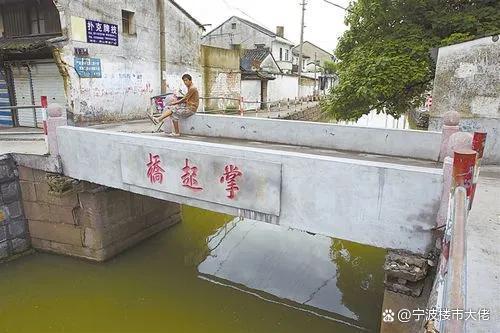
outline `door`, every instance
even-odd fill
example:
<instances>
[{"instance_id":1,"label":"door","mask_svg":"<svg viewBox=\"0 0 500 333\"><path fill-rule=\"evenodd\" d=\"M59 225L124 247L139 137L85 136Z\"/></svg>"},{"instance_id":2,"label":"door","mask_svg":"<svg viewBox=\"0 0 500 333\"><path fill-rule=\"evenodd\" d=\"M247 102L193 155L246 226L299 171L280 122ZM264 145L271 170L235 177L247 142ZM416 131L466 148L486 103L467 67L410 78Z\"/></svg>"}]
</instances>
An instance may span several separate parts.
<instances>
[{"instance_id":1,"label":"door","mask_svg":"<svg viewBox=\"0 0 500 333\"><path fill-rule=\"evenodd\" d=\"M261 82L261 109L265 110L267 107L267 103L268 81L262 79Z\"/></svg>"},{"instance_id":2,"label":"door","mask_svg":"<svg viewBox=\"0 0 500 333\"><path fill-rule=\"evenodd\" d=\"M56 64L50 60L34 61L23 64L11 64L12 73L14 84L16 105L40 105L41 96L47 96L48 104L57 103L65 107L66 101L63 79ZM34 110L30 108L28 109L19 109L18 114L19 126L32 127L42 127L42 114L41 109Z\"/></svg>"}]
</instances>

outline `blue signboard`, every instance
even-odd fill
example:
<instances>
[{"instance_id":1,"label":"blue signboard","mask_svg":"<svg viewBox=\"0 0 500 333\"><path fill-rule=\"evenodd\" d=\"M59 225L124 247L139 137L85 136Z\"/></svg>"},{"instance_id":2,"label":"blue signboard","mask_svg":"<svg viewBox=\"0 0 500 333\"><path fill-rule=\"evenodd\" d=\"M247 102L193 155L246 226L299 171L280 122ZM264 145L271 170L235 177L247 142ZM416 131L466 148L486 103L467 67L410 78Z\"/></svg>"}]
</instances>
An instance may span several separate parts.
<instances>
[{"instance_id":1,"label":"blue signboard","mask_svg":"<svg viewBox=\"0 0 500 333\"><path fill-rule=\"evenodd\" d=\"M114 24L105 23L97 21L86 19L87 42L90 43L104 44L118 46L118 26Z\"/></svg>"},{"instance_id":2,"label":"blue signboard","mask_svg":"<svg viewBox=\"0 0 500 333\"><path fill-rule=\"evenodd\" d=\"M99 58L84 58L74 57L74 67L78 74L82 78L101 78L102 76L101 66L101 62Z\"/></svg>"}]
</instances>

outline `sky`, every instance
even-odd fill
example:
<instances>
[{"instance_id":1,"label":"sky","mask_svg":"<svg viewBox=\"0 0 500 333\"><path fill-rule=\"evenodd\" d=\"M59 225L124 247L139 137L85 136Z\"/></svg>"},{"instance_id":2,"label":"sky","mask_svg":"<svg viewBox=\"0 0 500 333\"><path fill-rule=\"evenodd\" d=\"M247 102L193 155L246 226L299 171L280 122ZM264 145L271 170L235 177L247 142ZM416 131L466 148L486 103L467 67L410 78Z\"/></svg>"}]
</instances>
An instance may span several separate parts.
<instances>
[{"instance_id":1,"label":"sky","mask_svg":"<svg viewBox=\"0 0 500 333\"><path fill-rule=\"evenodd\" d=\"M189 12L195 18L203 24L213 24L207 28L207 32L216 27L233 15L241 17L265 27L275 32L277 26L281 25L285 27L285 37L298 45L300 42L301 0L176 0L176 2ZM344 22L345 11L329 4L322 0L307 0L305 19L304 41L309 41L330 52L334 50L338 39L346 29ZM350 0L328 0L346 8Z\"/></svg>"}]
</instances>

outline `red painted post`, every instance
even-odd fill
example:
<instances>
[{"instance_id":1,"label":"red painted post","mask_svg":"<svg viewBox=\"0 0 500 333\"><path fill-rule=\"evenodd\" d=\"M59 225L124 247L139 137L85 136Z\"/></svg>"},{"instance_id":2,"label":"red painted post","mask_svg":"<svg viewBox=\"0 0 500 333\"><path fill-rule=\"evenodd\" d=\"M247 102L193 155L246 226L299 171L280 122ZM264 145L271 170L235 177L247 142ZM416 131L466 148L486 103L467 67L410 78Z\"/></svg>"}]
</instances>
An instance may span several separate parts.
<instances>
[{"instance_id":1,"label":"red painted post","mask_svg":"<svg viewBox=\"0 0 500 333\"><path fill-rule=\"evenodd\" d=\"M48 134L47 129L47 109L48 103L47 96L41 96L41 102L42 110L41 108L42 113L42 117L44 134L46 135Z\"/></svg>"},{"instance_id":2,"label":"red painted post","mask_svg":"<svg viewBox=\"0 0 500 333\"><path fill-rule=\"evenodd\" d=\"M462 149L454 152L453 175L452 191L455 191L455 187L461 186L466 189L467 197L469 200L472 192L472 184L477 155L476 151L469 149Z\"/></svg>"},{"instance_id":3,"label":"red painted post","mask_svg":"<svg viewBox=\"0 0 500 333\"><path fill-rule=\"evenodd\" d=\"M472 208L472 204L474 199L476 186L478 181L479 174L481 161L483 156L486 139L487 133L485 132L474 132L472 144L472 149L477 152L477 156L472 183L471 196L469 204L469 210Z\"/></svg>"},{"instance_id":4,"label":"red painted post","mask_svg":"<svg viewBox=\"0 0 500 333\"><path fill-rule=\"evenodd\" d=\"M470 198L474 168L476 161L476 157L477 153L473 150L469 149L462 149L454 151L452 178L452 182L450 191L451 195L449 204L452 206L455 199L456 188L460 186L464 188L468 199ZM449 223L442 241L442 254L445 259L448 260L449 256L451 234L448 233L450 225ZM455 213L452 207L448 210L448 219L453 218Z\"/></svg>"}]
</instances>

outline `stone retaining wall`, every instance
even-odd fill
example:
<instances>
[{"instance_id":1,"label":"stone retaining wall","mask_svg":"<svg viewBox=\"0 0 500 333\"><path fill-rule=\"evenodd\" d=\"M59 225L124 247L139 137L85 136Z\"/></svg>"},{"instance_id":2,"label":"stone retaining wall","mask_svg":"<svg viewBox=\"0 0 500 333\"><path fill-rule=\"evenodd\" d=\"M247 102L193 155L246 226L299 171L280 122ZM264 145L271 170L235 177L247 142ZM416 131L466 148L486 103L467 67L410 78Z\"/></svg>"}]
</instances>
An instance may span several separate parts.
<instances>
[{"instance_id":1,"label":"stone retaining wall","mask_svg":"<svg viewBox=\"0 0 500 333\"><path fill-rule=\"evenodd\" d=\"M104 261L146 238L180 221L180 206L177 204L106 187L86 182L81 182L62 176L24 167L19 167L19 175L25 213L28 220L32 244L35 249L84 258L97 261Z\"/></svg>"},{"instance_id":2,"label":"stone retaining wall","mask_svg":"<svg viewBox=\"0 0 500 333\"><path fill-rule=\"evenodd\" d=\"M318 104L309 108L299 111L293 113L288 116L283 118L284 119L291 120L312 121L316 121L321 119L323 115L322 116L321 108Z\"/></svg>"},{"instance_id":3,"label":"stone retaining wall","mask_svg":"<svg viewBox=\"0 0 500 333\"><path fill-rule=\"evenodd\" d=\"M28 231L26 219L22 207L22 201L16 164L10 155L1 155L0 158L0 262L10 258L15 255L25 252L30 249L30 237Z\"/></svg>"}]
</instances>

